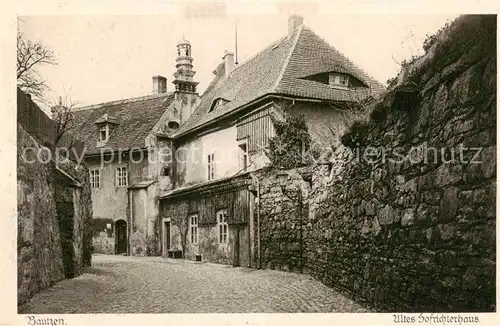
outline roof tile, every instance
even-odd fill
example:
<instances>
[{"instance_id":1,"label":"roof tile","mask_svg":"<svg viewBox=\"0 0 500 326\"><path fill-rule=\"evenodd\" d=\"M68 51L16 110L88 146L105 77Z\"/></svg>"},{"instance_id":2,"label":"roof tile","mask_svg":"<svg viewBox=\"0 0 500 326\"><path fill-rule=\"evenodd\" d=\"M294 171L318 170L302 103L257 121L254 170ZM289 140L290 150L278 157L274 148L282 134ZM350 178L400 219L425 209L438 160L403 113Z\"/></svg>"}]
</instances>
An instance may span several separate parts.
<instances>
[{"instance_id":1,"label":"roof tile","mask_svg":"<svg viewBox=\"0 0 500 326\"><path fill-rule=\"evenodd\" d=\"M301 26L292 37L285 37L272 44L256 55L233 70L228 77L224 77L224 64L219 65L215 72L216 76L202 96L200 103L191 116L179 129L174 136L188 133L203 125L211 122L217 118L230 113L244 105L268 94L278 94L334 101L359 101L369 96L375 96L384 91L384 86L365 73L346 57L306 27ZM328 71L334 71L349 74L363 82L368 87L352 89L341 89L317 82L301 78ZM231 101L213 110L209 110L216 98L224 98Z\"/></svg>"},{"instance_id":2,"label":"roof tile","mask_svg":"<svg viewBox=\"0 0 500 326\"><path fill-rule=\"evenodd\" d=\"M163 114L173 101L174 97L173 93L166 93L168 94L155 95L110 102L79 108L74 110L71 132L87 145L85 154L93 154L100 153L101 149L97 147L98 133L99 131L95 122L106 114L116 119L119 124L116 128L113 128L104 147L116 150L120 149L125 150L135 148L144 148L146 138Z\"/></svg>"}]
</instances>

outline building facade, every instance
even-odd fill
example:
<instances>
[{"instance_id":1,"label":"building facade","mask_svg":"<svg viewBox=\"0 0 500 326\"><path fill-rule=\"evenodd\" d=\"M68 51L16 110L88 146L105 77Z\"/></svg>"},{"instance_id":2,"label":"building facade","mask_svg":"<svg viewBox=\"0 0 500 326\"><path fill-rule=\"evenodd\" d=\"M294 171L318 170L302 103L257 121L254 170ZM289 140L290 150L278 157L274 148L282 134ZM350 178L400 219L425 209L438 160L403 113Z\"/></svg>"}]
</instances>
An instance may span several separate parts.
<instances>
[{"instance_id":1,"label":"building facade","mask_svg":"<svg viewBox=\"0 0 500 326\"><path fill-rule=\"evenodd\" d=\"M236 64L233 53L225 51L221 62L213 72L215 76L201 97L196 92L191 44L187 40L178 41L174 92L167 92L166 79L160 76L153 77L153 95L83 107L75 112L75 131L83 136L86 146L85 161L90 169L94 217L94 251L103 253L139 255L159 255L245 266L255 266L259 238L258 203L259 189L254 173L269 165L266 149L275 133L273 119L283 119L289 115L303 114L312 138L316 142L330 142L332 129L338 130L345 127L345 122L338 117L353 104L378 95L385 88L304 25L302 17L292 15L288 22L288 34L270 45L242 64Z\"/></svg>"},{"instance_id":2,"label":"building facade","mask_svg":"<svg viewBox=\"0 0 500 326\"><path fill-rule=\"evenodd\" d=\"M188 119L200 99L196 91L197 82L193 80L194 73L192 62L190 41L180 40L177 45L176 71L174 81L175 89L172 93L167 91L167 78L160 76L152 77L153 95L110 102L74 109L71 132L78 134L85 144L84 160L89 168L94 216L93 233L94 252L109 254L144 255L154 255L158 253L160 232L158 225L158 194L163 189L171 189L170 176L172 169L171 162L162 150L170 148L168 134L173 132Z\"/></svg>"},{"instance_id":3,"label":"building facade","mask_svg":"<svg viewBox=\"0 0 500 326\"><path fill-rule=\"evenodd\" d=\"M234 54L226 52L221 63L214 72L215 76L190 118L169 136L173 159L170 191L166 188L159 193L160 208L159 221L161 228L160 246L162 255L174 255L177 250L187 259L208 261L239 266L256 266L259 250L259 186L255 173L270 164L265 152L270 140L275 135L272 119L284 119L288 115L303 114L312 137L315 142L330 143L332 129L340 130L345 127L340 115L354 103L358 103L371 96L375 97L383 91L384 87L367 75L348 59L305 26L301 17L293 15L288 22L288 34L240 65L234 65Z\"/></svg>"}]
</instances>

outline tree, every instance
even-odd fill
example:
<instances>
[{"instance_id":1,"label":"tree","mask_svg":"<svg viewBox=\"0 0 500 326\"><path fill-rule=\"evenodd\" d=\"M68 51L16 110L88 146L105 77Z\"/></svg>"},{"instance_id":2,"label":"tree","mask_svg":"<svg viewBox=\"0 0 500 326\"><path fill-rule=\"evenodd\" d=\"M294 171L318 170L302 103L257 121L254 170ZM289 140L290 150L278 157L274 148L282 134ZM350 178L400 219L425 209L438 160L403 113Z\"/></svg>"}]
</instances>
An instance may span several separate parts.
<instances>
[{"instance_id":1,"label":"tree","mask_svg":"<svg viewBox=\"0 0 500 326\"><path fill-rule=\"evenodd\" d=\"M57 103L51 107L52 119L56 125L56 137L55 144L58 144L64 140L64 144L59 144L65 146L69 149L73 146L75 141L74 137L64 137L73 127L74 120L73 109L78 105L66 91L65 93L64 101L60 96Z\"/></svg>"},{"instance_id":2,"label":"tree","mask_svg":"<svg viewBox=\"0 0 500 326\"><path fill-rule=\"evenodd\" d=\"M45 102L44 93L48 88L46 82L38 72L37 68L43 65L56 65L56 59L53 52L40 42L38 41L34 42L30 40L25 40L22 33L18 31L17 38L17 86L26 93L32 95L33 99L41 102Z\"/></svg>"}]
</instances>

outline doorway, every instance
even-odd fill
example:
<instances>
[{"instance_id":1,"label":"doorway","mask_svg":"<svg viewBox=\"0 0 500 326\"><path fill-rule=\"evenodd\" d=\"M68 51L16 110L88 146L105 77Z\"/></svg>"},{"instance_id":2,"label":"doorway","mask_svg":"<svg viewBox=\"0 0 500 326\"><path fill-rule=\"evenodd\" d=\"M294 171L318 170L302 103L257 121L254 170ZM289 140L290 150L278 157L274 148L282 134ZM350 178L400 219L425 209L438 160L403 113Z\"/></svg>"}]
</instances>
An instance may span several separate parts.
<instances>
[{"instance_id":1,"label":"doorway","mask_svg":"<svg viewBox=\"0 0 500 326\"><path fill-rule=\"evenodd\" d=\"M168 251L170 250L171 246L171 222L169 221L163 221L163 256L168 255Z\"/></svg>"},{"instance_id":2,"label":"doorway","mask_svg":"<svg viewBox=\"0 0 500 326\"><path fill-rule=\"evenodd\" d=\"M64 274L66 278L70 278L74 277L74 246L73 242L74 238L74 202L62 201L60 202L56 202L57 213L59 222L60 234L61 245L62 249L63 266Z\"/></svg>"},{"instance_id":3,"label":"doorway","mask_svg":"<svg viewBox=\"0 0 500 326\"><path fill-rule=\"evenodd\" d=\"M127 225L126 221L122 220L118 220L115 224L115 254L122 254L127 253Z\"/></svg>"}]
</instances>

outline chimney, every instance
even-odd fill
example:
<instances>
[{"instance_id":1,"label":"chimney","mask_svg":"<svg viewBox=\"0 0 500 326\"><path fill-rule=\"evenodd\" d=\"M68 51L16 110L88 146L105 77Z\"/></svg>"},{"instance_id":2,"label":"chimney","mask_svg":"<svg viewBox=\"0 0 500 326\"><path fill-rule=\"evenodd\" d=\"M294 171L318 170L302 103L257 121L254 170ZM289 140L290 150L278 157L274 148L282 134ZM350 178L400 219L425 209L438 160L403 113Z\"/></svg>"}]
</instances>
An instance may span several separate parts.
<instances>
[{"instance_id":1,"label":"chimney","mask_svg":"<svg viewBox=\"0 0 500 326\"><path fill-rule=\"evenodd\" d=\"M167 91L167 78L157 75L158 76L153 76L153 93L154 95L166 93Z\"/></svg>"},{"instance_id":2,"label":"chimney","mask_svg":"<svg viewBox=\"0 0 500 326\"><path fill-rule=\"evenodd\" d=\"M225 71L225 76L228 76L230 72L234 69L235 65L234 57L234 53L225 50L223 58Z\"/></svg>"},{"instance_id":3,"label":"chimney","mask_svg":"<svg viewBox=\"0 0 500 326\"><path fill-rule=\"evenodd\" d=\"M292 37L298 27L300 27L303 23L303 17L298 15L291 15L288 20L288 36L291 37Z\"/></svg>"}]
</instances>

